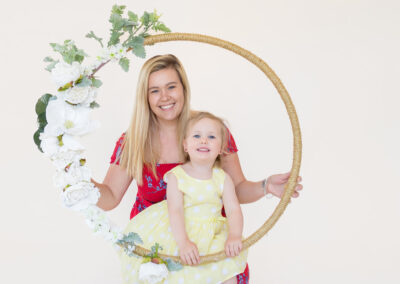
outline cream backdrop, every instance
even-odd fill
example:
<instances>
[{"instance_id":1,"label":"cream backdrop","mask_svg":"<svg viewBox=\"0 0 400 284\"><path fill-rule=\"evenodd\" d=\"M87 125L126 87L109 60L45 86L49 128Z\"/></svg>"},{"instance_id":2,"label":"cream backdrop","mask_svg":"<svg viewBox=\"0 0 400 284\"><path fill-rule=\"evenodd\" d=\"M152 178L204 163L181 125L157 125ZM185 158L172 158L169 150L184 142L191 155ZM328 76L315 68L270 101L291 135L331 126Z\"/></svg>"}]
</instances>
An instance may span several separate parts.
<instances>
[{"instance_id":1,"label":"cream backdrop","mask_svg":"<svg viewBox=\"0 0 400 284\"><path fill-rule=\"evenodd\" d=\"M298 113L303 136L303 160L301 170L305 189L300 198L293 201L275 227L260 241L251 248L249 256L251 283L400 283L399 239L400 193L398 184L400 176L399 78L400 72L400 5L398 1L343 1L291 0L273 1L191 1L119 1L138 13L155 8L163 14L162 19L173 31L207 34L236 43L264 59L275 71L288 89ZM93 56L98 49L96 42L83 36L92 29L101 37L108 37L108 18L113 1L11 1L1 4L0 15L1 43L1 172L0 283L121 283L119 261L110 244L92 234L80 216L62 207L57 190L52 185L53 166L34 146L32 135L36 128L34 105L41 94L56 91L41 59L52 54L49 44L70 38ZM198 43L174 42L148 47L148 55L174 53L183 61L191 83L194 108L208 110L226 118L236 139L243 169L248 180L260 180L269 174L290 170L292 155L292 137L288 117L278 94L263 74L243 59L219 48ZM118 65L109 65L98 74L104 82L98 101L101 107L92 114L103 123L101 129L84 139L89 163L97 180L104 178L115 142L128 125L131 113L138 70L144 61L132 56L131 70L125 74ZM270 214L278 201L271 199L243 206L246 236L258 228ZM127 223L136 188L132 185L119 207L108 215L122 227Z\"/></svg>"}]
</instances>

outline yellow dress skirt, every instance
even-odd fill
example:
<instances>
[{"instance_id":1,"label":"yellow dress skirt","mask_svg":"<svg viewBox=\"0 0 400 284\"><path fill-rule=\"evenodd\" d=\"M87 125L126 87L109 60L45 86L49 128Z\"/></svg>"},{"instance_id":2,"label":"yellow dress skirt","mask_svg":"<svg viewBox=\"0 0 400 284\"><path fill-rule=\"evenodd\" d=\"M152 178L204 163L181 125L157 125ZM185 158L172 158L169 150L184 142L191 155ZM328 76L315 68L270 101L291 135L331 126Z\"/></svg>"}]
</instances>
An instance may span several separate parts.
<instances>
[{"instance_id":1,"label":"yellow dress skirt","mask_svg":"<svg viewBox=\"0 0 400 284\"><path fill-rule=\"evenodd\" d=\"M228 234L228 226L227 219L221 215L222 203L222 191L226 173L221 168L214 168L212 178L208 180L200 180L190 177L180 165L169 171L177 177L178 187L184 194L184 204L185 226L188 236L197 246L200 255L206 255L224 250L225 244ZM142 247L149 249L157 242L163 248L159 253L178 256L178 247L171 231L166 200L144 209L130 221L124 233L134 232L139 234L143 241ZM168 274L168 278L159 283L165 284L186 283L220 283L244 271L246 266L247 258L247 250L243 250L238 256L207 264L195 266L184 266L180 271L173 271ZM124 283L144 283L139 281L139 268L144 258L129 256L121 249L120 256L122 267L122 274Z\"/></svg>"}]
</instances>

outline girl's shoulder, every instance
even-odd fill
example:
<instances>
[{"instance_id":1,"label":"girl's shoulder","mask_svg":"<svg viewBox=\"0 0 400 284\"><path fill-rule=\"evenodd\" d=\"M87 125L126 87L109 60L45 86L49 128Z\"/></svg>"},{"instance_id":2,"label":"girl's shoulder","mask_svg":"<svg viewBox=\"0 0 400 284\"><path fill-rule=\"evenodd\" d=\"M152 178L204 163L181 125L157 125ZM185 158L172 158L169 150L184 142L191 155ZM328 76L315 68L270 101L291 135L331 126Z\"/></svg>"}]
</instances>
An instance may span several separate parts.
<instances>
[{"instance_id":1,"label":"girl's shoulder","mask_svg":"<svg viewBox=\"0 0 400 284\"><path fill-rule=\"evenodd\" d=\"M171 174L173 174L176 178L178 180L182 179L185 172L184 171L181 165L177 165L177 166L168 171L164 174L163 179L166 182L168 182L168 176Z\"/></svg>"}]
</instances>

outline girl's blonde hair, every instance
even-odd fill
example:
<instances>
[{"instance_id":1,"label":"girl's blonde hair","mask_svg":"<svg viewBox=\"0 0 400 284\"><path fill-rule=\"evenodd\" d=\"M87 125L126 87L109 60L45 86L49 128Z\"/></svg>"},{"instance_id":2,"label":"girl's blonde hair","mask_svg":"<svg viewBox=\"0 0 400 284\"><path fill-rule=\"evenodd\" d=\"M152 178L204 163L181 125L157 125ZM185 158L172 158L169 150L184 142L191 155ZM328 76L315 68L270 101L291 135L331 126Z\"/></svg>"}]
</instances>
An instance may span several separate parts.
<instances>
[{"instance_id":1,"label":"girl's blonde hair","mask_svg":"<svg viewBox=\"0 0 400 284\"><path fill-rule=\"evenodd\" d=\"M159 159L159 154L160 143L158 135L158 125L156 116L151 110L148 101L148 83L150 74L168 68L173 68L177 73L183 86L184 102L182 110L178 118L177 137L178 141L183 141L184 127L190 115L190 89L186 73L180 61L172 54L154 56L145 62L140 72L138 82L136 93L136 99L133 114L130 125L125 135L122 148L120 165L125 168L130 176L134 178L140 186L142 183L142 177L144 164L150 167L156 177L156 164Z\"/></svg>"},{"instance_id":2,"label":"girl's blonde hair","mask_svg":"<svg viewBox=\"0 0 400 284\"><path fill-rule=\"evenodd\" d=\"M221 143L221 147L222 153L217 157L214 165L221 167L221 155L223 154L227 154L228 153L226 149L227 149L228 133L224 120L208 112L202 111L192 111L190 117L187 121L184 128L184 135L182 138L184 138L180 141L182 146L183 144L183 140L187 137L189 130L194 124L203 119L207 118L212 120L218 123L220 127ZM189 161L191 159L190 158L187 152L183 151L183 146L182 148L182 154L184 157L185 162Z\"/></svg>"}]
</instances>

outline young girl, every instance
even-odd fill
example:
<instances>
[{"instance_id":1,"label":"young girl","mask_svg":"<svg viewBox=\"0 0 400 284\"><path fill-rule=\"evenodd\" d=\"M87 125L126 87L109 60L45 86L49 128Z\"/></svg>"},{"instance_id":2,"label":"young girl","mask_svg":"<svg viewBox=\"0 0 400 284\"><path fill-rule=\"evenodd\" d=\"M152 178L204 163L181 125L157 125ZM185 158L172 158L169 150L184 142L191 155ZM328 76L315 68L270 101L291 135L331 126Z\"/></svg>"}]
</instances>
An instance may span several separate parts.
<instances>
[{"instance_id":1,"label":"young girl","mask_svg":"<svg viewBox=\"0 0 400 284\"><path fill-rule=\"evenodd\" d=\"M197 112L188 121L185 128L185 135L183 143L186 161L183 165L174 168L165 174L164 178L167 182L167 200L156 204L144 210L135 217L128 225L125 233L132 232L138 233L143 241L143 247L149 248L157 242L163 249L160 253L175 255L179 255L185 266L181 270L170 273L164 283L236 283L236 275L242 273L246 266L247 251L242 251L242 240L243 218L232 180L219 166L219 158L225 149L227 134L222 120L207 112ZM138 272L142 259L128 256L123 252L121 255L124 280L128 283L138 283ZM199 262L199 256L217 252L225 250L226 255L230 258L209 264L196 266ZM222 218L221 211L223 205L227 216Z\"/></svg>"}]
</instances>

